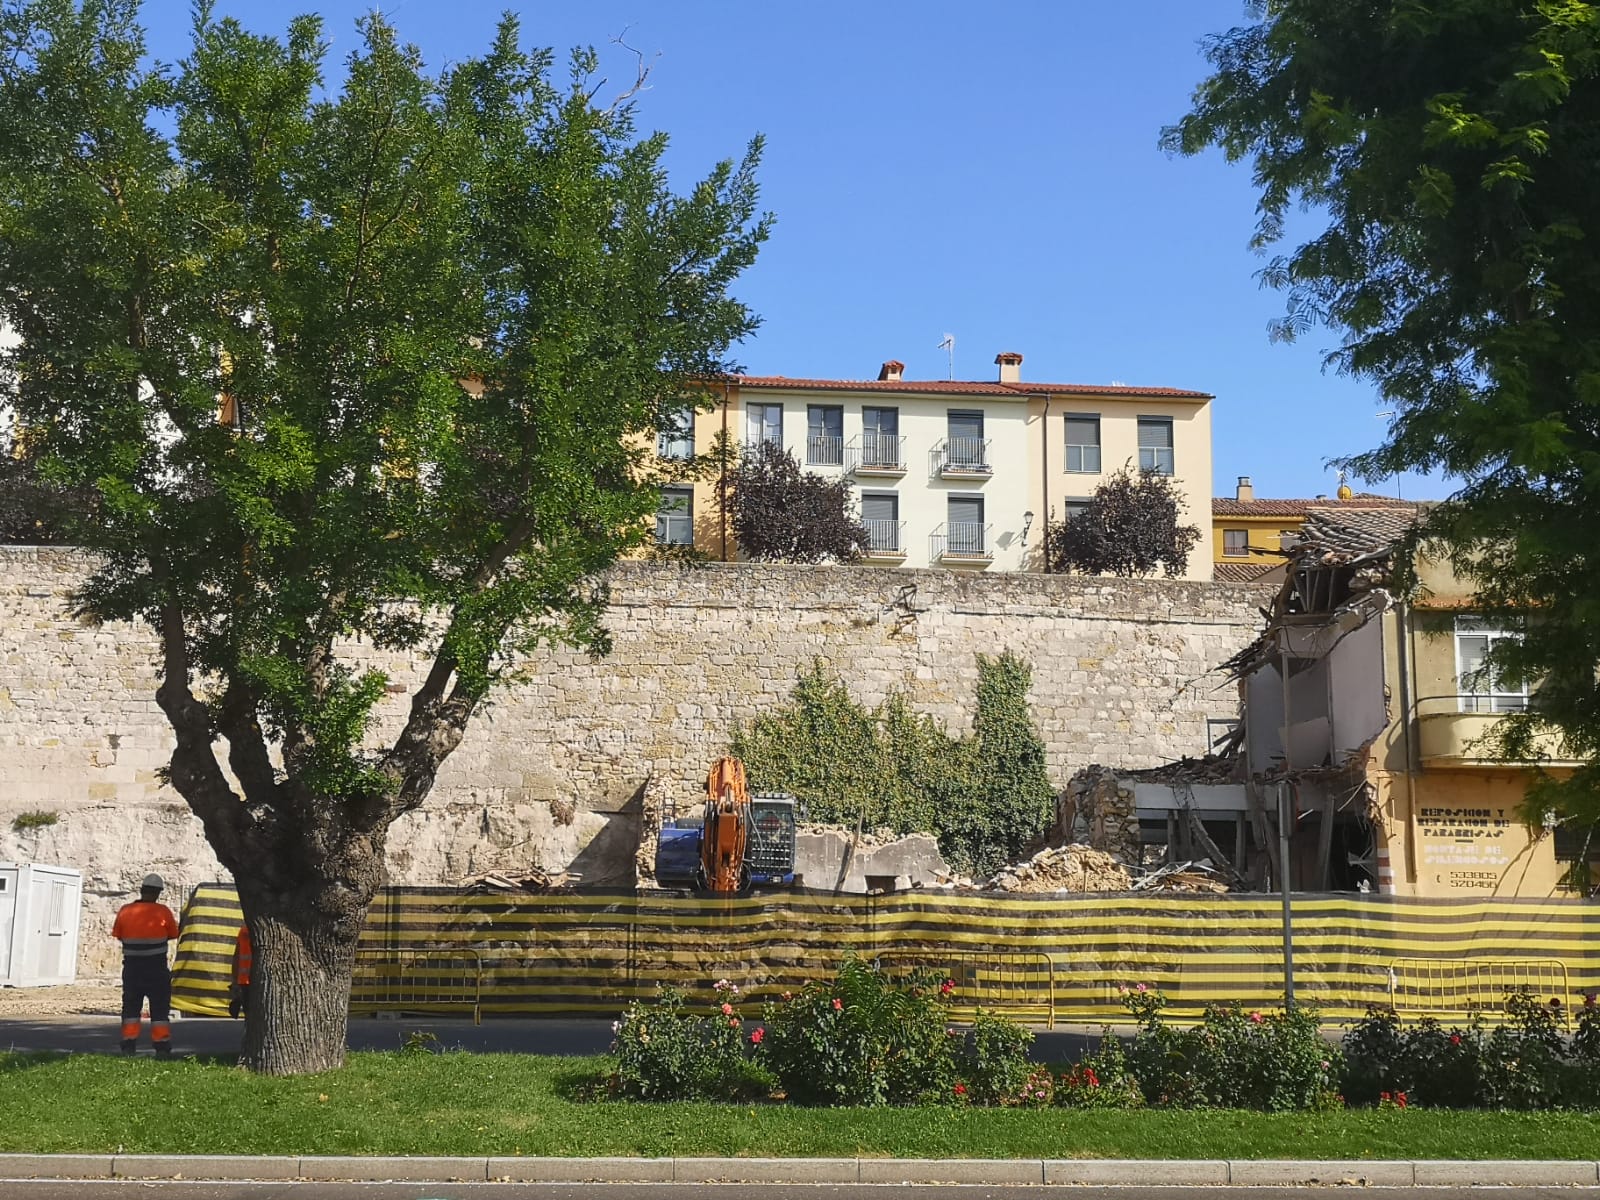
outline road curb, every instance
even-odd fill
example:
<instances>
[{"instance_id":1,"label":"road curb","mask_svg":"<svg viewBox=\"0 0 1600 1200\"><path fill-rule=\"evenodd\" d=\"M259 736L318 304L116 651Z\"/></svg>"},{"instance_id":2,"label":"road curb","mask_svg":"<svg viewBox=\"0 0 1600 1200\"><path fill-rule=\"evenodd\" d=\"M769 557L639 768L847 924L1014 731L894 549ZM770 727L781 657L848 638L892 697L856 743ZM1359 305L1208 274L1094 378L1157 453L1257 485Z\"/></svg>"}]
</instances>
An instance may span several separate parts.
<instances>
[{"instance_id":1,"label":"road curb","mask_svg":"<svg viewBox=\"0 0 1600 1200\"><path fill-rule=\"evenodd\" d=\"M1600 1162L1585 1160L1209 1160L785 1158L636 1158L156 1155L0 1154L0 1180L50 1179L105 1180L271 1181L636 1183L739 1182L758 1185L811 1183L1038 1184L1069 1186L1278 1186L1347 1184L1392 1187L1483 1186L1600 1186Z\"/></svg>"}]
</instances>

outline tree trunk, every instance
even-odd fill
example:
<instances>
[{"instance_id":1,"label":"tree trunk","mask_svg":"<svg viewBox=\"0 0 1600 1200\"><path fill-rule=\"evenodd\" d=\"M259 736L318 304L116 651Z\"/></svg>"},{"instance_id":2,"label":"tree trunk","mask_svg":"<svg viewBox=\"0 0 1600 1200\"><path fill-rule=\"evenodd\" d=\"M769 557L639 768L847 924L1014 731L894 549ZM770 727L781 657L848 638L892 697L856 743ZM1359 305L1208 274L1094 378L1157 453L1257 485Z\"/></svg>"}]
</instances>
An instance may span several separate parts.
<instances>
[{"instance_id":1,"label":"tree trunk","mask_svg":"<svg viewBox=\"0 0 1600 1200\"><path fill-rule=\"evenodd\" d=\"M341 1067L346 1057L348 1013L356 946L370 897L361 898L346 891L333 905L294 903L304 895L265 898L243 897L254 946L252 986L240 1064L264 1075L289 1075L320 1072ZM319 900L335 899L332 887ZM288 903L274 905L274 898Z\"/></svg>"}]
</instances>

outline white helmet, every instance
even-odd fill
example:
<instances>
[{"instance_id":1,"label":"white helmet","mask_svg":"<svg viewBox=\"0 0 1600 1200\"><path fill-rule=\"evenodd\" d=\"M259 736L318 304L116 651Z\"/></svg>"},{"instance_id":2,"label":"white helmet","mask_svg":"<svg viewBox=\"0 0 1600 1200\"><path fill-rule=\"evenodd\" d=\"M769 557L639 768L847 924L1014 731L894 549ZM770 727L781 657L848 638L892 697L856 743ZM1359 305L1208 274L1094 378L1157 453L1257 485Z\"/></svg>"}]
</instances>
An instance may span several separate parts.
<instances>
[{"instance_id":1,"label":"white helmet","mask_svg":"<svg viewBox=\"0 0 1600 1200\"><path fill-rule=\"evenodd\" d=\"M164 880L159 874L151 873L144 878L141 885L141 890L153 890L159 892L164 890Z\"/></svg>"}]
</instances>

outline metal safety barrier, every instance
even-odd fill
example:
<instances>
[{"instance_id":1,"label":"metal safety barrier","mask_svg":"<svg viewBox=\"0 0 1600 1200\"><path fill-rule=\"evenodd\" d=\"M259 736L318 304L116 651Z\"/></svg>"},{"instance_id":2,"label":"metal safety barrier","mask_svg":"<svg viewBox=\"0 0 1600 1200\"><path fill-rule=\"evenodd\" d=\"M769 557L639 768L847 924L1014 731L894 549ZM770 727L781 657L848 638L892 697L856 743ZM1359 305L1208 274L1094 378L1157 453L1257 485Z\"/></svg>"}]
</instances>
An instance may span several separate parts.
<instances>
[{"instance_id":1,"label":"metal safety barrier","mask_svg":"<svg viewBox=\"0 0 1600 1200\"><path fill-rule=\"evenodd\" d=\"M1018 1018L1043 1021L1050 1030L1056 1026L1054 965L1049 955L1038 952L1000 950L934 949L879 952L875 957L881 967L891 970L912 970L924 968L942 973L955 984L955 1009L981 1009Z\"/></svg>"},{"instance_id":2,"label":"metal safety barrier","mask_svg":"<svg viewBox=\"0 0 1600 1200\"><path fill-rule=\"evenodd\" d=\"M420 946L357 950L350 1005L351 1012L430 1012L445 1009L469 1009L476 1025L482 1022L483 963L479 954L473 950Z\"/></svg>"},{"instance_id":3,"label":"metal safety barrier","mask_svg":"<svg viewBox=\"0 0 1600 1200\"><path fill-rule=\"evenodd\" d=\"M1524 989L1540 999L1559 999L1563 1022L1571 1006L1572 996L1567 963L1554 958L1500 959L1446 959L1400 958L1391 962L1388 979L1390 1002L1397 1012L1425 1015L1484 1016L1505 1012L1508 998Z\"/></svg>"}]
</instances>

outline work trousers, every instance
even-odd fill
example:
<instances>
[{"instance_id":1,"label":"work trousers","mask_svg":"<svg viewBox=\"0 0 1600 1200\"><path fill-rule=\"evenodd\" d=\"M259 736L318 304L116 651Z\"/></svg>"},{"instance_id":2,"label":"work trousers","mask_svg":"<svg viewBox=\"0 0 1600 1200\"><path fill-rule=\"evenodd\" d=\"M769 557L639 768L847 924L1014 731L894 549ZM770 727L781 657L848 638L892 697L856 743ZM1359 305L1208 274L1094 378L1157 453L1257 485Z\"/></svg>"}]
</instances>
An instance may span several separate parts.
<instances>
[{"instance_id":1,"label":"work trousers","mask_svg":"<svg viewBox=\"0 0 1600 1200\"><path fill-rule=\"evenodd\" d=\"M121 1035L124 1042L137 1041L141 1028L141 1012L145 999L149 1001L152 1042L159 1045L170 1041L171 976L165 956L124 958L122 980L122 1022Z\"/></svg>"}]
</instances>

